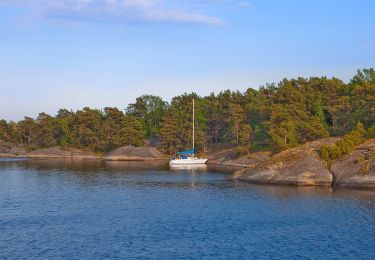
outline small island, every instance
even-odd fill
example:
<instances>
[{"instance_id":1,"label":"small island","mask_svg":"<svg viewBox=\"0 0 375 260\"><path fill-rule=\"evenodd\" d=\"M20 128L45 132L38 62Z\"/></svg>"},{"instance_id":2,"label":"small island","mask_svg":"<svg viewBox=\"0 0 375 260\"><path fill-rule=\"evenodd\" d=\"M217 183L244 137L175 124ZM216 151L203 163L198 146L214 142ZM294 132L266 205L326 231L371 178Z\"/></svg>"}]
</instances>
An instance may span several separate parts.
<instances>
[{"instance_id":1,"label":"small island","mask_svg":"<svg viewBox=\"0 0 375 260\"><path fill-rule=\"evenodd\" d=\"M192 139L190 133L192 129L191 100L196 100L195 132L196 136L195 145L198 153L208 157L208 163L236 167L233 178L254 183L271 184L368 188L375 188L375 69L370 69L358 70L348 84L336 78L318 77L290 79L285 79L276 84L263 85L257 90L250 88L243 93L226 90L209 96L201 97L194 93L180 95L167 102L158 96L144 95L139 97L123 111L114 107L106 107L102 110L87 108L76 111L60 109L55 116L41 112L36 119L28 117L18 122L0 120L0 157L97 159L111 161L142 161L167 160L179 150L192 146Z\"/></svg>"}]
</instances>

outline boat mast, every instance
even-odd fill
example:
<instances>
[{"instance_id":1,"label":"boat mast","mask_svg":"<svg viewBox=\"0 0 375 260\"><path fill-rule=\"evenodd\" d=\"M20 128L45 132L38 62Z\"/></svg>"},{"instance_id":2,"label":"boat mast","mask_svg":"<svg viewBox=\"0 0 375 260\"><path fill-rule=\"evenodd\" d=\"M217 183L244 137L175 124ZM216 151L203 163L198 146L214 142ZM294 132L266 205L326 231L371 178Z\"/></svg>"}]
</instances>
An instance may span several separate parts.
<instances>
[{"instance_id":1,"label":"boat mast","mask_svg":"<svg viewBox=\"0 0 375 260\"><path fill-rule=\"evenodd\" d=\"M195 149L194 151L195 145L195 107L194 98L193 101L193 149L195 154Z\"/></svg>"}]
</instances>

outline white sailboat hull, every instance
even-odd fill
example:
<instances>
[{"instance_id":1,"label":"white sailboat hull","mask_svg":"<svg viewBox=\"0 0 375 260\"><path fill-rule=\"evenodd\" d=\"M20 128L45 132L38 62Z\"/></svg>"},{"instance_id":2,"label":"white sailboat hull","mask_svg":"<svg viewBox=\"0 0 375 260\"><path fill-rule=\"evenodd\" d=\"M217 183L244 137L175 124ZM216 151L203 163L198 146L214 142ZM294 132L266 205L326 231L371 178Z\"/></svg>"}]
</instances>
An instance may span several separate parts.
<instances>
[{"instance_id":1,"label":"white sailboat hull","mask_svg":"<svg viewBox=\"0 0 375 260\"><path fill-rule=\"evenodd\" d=\"M186 159L174 159L170 160L169 165L173 166L180 165L194 165L205 164L207 160L208 159L200 158L189 158L189 157Z\"/></svg>"}]
</instances>

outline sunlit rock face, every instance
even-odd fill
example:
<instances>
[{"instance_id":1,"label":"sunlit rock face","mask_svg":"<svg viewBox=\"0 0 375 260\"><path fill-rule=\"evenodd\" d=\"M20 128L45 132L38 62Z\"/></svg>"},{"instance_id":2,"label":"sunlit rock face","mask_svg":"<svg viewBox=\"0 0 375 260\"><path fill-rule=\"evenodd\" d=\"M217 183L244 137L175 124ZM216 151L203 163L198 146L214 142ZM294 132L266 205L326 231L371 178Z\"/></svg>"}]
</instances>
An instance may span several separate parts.
<instances>
[{"instance_id":1,"label":"sunlit rock face","mask_svg":"<svg viewBox=\"0 0 375 260\"><path fill-rule=\"evenodd\" d=\"M89 159L93 158L99 158L101 157L92 152L75 148L65 147L49 147L51 148L39 149L31 152L27 152L26 157L31 158L85 158Z\"/></svg>"},{"instance_id":2,"label":"sunlit rock face","mask_svg":"<svg viewBox=\"0 0 375 260\"><path fill-rule=\"evenodd\" d=\"M107 154L104 159L106 160L123 161L127 161L148 160L153 160L164 159L163 156L160 151L159 152L156 148L150 147L139 147L129 146L125 146L120 148L119 148Z\"/></svg>"},{"instance_id":3,"label":"sunlit rock face","mask_svg":"<svg viewBox=\"0 0 375 260\"><path fill-rule=\"evenodd\" d=\"M333 162L330 169L333 175L333 186L351 187L375 188L375 139L370 139L361 145L357 147L353 153L346 155L339 159Z\"/></svg>"},{"instance_id":4,"label":"sunlit rock face","mask_svg":"<svg viewBox=\"0 0 375 260\"><path fill-rule=\"evenodd\" d=\"M287 150L277 154L264 161L242 170L236 172L234 178L256 183L273 184L300 185L308 186L317 185L327 186L332 184L332 175L324 161L319 158L319 150L322 145L329 144L333 144L338 138L325 138L296 147L296 148Z\"/></svg>"}]
</instances>

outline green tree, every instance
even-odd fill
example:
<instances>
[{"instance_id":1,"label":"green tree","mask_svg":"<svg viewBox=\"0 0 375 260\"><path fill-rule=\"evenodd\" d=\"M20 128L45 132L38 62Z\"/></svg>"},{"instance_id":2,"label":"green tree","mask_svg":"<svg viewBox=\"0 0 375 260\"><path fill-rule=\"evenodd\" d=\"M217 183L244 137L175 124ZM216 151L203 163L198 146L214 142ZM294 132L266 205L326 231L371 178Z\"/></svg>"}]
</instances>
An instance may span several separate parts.
<instances>
[{"instance_id":1,"label":"green tree","mask_svg":"<svg viewBox=\"0 0 375 260\"><path fill-rule=\"evenodd\" d=\"M100 137L101 127L102 115L99 110L87 108L86 106L83 110L77 111L75 117L73 125L72 138L74 145L83 148L88 148L94 151L104 151L104 147L100 144Z\"/></svg>"},{"instance_id":2,"label":"green tree","mask_svg":"<svg viewBox=\"0 0 375 260\"><path fill-rule=\"evenodd\" d=\"M366 138L375 138L375 124L373 124L369 129L368 127L366 134Z\"/></svg>"},{"instance_id":3,"label":"green tree","mask_svg":"<svg viewBox=\"0 0 375 260\"><path fill-rule=\"evenodd\" d=\"M124 113L116 108L106 107L104 110L104 117L101 128L101 140L103 143L104 150L107 152L112 150L129 143L122 135L121 129L125 128L125 117Z\"/></svg>"},{"instance_id":4,"label":"green tree","mask_svg":"<svg viewBox=\"0 0 375 260\"><path fill-rule=\"evenodd\" d=\"M55 118L45 113L40 113L37 118L36 122L37 126L35 129L36 134L35 139L35 145L39 147L51 147L56 145L57 143L56 137L57 135L57 128L58 126Z\"/></svg>"},{"instance_id":5,"label":"green tree","mask_svg":"<svg viewBox=\"0 0 375 260\"><path fill-rule=\"evenodd\" d=\"M175 119L177 119L177 129L176 133L180 136L177 144L177 148L182 149L188 148L192 147L192 129L193 123L192 108L192 104L193 98L195 101L195 123L196 128L195 129L196 133L205 133L206 123L206 119L201 107L202 105L202 101L199 96L194 93L189 94L185 94L177 96L172 99L170 110L175 111ZM172 115L169 112L168 115Z\"/></svg>"},{"instance_id":6,"label":"green tree","mask_svg":"<svg viewBox=\"0 0 375 260\"><path fill-rule=\"evenodd\" d=\"M9 123L5 120L0 120L0 142L16 142L16 132L15 125L13 122L9 122Z\"/></svg>"},{"instance_id":7,"label":"green tree","mask_svg":"<svg viewBox=\"0 0 375 260\"><path fill-rule=\"evenodd\" d=\"M162 146L170 153L176 153L178 148L180 145L180 132L179 134L180 128L179 121L176 109L172 107L167 112L165 116L163 117L161 125L160 134L160 138L162 142Z\"/></svg>"},{"instance_id":8,"label":"green tree","mask_svg":"<svg viewBox=\"0 0 375 260\"><path fill-rule=\"evenodd\" d=\"M367 128L371 126L375 123L375 73L373 69L365 69L361 71L358 71L351 81L350 85L351 89L350 98L350 105L352 112L352 117L354 122L361 121Z\"/></svg>"},{"instance_id":9,"label":"green tree","mask_svg":"<svg viewBox=\"0 0 375 260\"><path fill-rule=\"evenodd\" d=\"M360 144L364 141L364 137L365 131L362 123L358 122L354 130L344 135L343 139L336 142L335 144L331 145L325 145L321 147L320 152L320 157L325 160L328 161L334 160L339 158L354 151L356 146Z\"/></svg>"},{"instance_id":10,"label":"green tree","mask_svg":"<svg viewBox=\"0 0 375 260\"><path fill-rule=\"evenodd\" d=\"M145 131L146 137L154 137L158 134L160 127L161 120L166 112L168 106L167 102L163 101L161 97L150 95L143 95L137 98L135 103L128 106L127 110L127 114L132 115L142 120L143 127Z\"/></svg>"},{"instance_id":11,"label":"green tree","mask_svg":"<svg viewBox=\"0 0 375 260\"><path fill-rule=\"evenodd\" d=\"M355 85L363 85L369 83L374 83L375 81L375 69L373 68L368 68L370 69L357 70L357 74L351 79L350 84Z\"/></svg>"},{"instance_id":12,"label":"green tree","mask_svg":"<svg viewBox=\"0 0 375 260\"><path fill-rule=\"evenodd\" d=\"M16 123L0 120L0 141L5 142L21 143L31 147L37 146L44 147L56 145L69 145L101 152L106 152L126 144L141 145L145 137L161 141L163 147L171 152L192 147L192 99L196 102L195 130L196 149L204 153L207 144L235 144L243 151L265 149L283 150L326 136L344 136L343 140L322 150L322 157L327 158L336 158L353 150L363 137L370 138L374 137L375 113L375 70L371 68L358 71L348 84L337 78L319 77L284 79L277 84L273 83L262 86L258 90L249 88L244 92L225 90L202 98L194 93L187 93L174 97L169 105L158 96L144 95L137 98L135 103L128 106L125 114L116 108L107 107L102 110L86 108L75 112L60 108L55 118L42 112L36 120L28 117Z\"/></svg>"},{"instance_id":13,"label":"green tree","mask_svg":"<svg viewBox=\"0 0 375 260\"><path fill-rule=\"evenodd\" d=\"M245 124L243 125L242 125L240 130L239 133L239 144L247 154L249 154L251 147L251 143L253 131L250 125Z\"/></svg>"},{"instance_id":14,"label":"green tree","mask_svg":"<svg viewBox=\"0 0 375 260\"><path fill-rule=\"evenodd\" d=\"M123 120L123 126L120 130L121 142L128 145L139 146L143 145L144 141L144 132L140 120L135 117L130 115L126 115Z\"/></svg>"},{"instance_id":15,"label":"green tree","mask_svg":"<svg viewBox=\"0 0 375 260\"><path fill-rule=\"evenodd\" d=\"M230 126L228 134L230 141L238 146L240 145L240 129L244 123L245 117L245 112L243 108L238 104L232 104L234 103L230 104L227 113L227 117L226 117Z\"/></svg>"},{"instance_id":16,"label":"green tree","mask_svg":"<svg viewBox=\"0 0 375 260\"><path fill-rule=\"evenodd\" d=\"M204 110L205 116L207 119L207 129L209 141L213 142L214 143L218 143L221 141L222 137L222 133L226 123L227 122L223 120L225 111L224 112L223 106L224 104L212 93L211 95L205 98L205 105Z\"/></svg>"},{"instance_id":17,"label":"green tree","mask_svg":"<svg viewBox=\"0 0 375 260\"><path fill-rule=\"evenodd\" d=\"M19 121L17 125L17 132L19 136L22 143L22 144L31 145L36 138L36 123L33 118L27 117L25 117L24 120Z\"/></svg>"},{"instance_id":18,"label":"green tree","mask_svg":"<svg viewBox=\"0 0 375 260\"><path fill-rule=\"evenodd\" d=\"M66 109L60 109L57 114L56 116L57 126L56 135L57 143L62 146L67 145L73 145L74 143L73 138L73 126L75 119L75 113Z\"/></svg>"}]
</instances>

